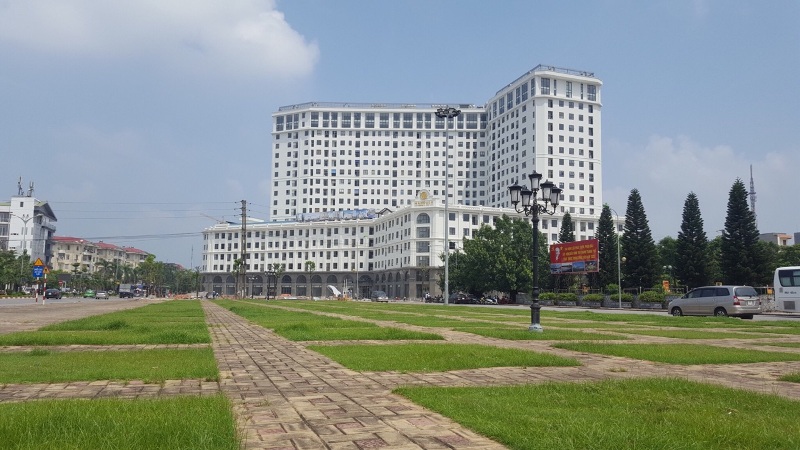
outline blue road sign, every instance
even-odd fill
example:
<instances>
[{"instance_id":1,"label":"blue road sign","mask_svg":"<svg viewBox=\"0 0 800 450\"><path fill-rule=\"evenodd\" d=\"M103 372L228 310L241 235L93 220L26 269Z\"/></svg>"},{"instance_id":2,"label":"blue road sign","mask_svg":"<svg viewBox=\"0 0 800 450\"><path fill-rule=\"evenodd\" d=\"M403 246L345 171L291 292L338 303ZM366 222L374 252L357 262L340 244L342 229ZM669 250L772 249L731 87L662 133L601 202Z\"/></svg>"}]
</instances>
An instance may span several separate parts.
<instances>
[{"instance_id":1,"label":"blue road sign","mask_svg":"<svg viewBox=\"0 0 800 450\"><path fill-rule=\"evenodd\" d=\"M35 278L42 278L44 274L44 267L42 266L35 266L33 267L32 276Z\"/></svg>"}]
</instances>

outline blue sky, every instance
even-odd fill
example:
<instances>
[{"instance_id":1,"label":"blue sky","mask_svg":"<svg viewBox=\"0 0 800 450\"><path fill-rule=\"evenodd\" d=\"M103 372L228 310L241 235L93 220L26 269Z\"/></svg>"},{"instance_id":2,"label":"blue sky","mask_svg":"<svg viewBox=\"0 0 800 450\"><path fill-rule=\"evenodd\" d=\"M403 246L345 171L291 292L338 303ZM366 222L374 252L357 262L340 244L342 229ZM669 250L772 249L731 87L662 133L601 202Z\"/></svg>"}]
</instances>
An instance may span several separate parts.
<instances>
[{"instance_id":1,"label":"blue sky","mask_svg":"<svg viewBox=\"0 0 800 450\"><path fill-rule=\"evenodd\" d=\"M800 232L800 210L793 202L800 191L798 129L800 97L800 2L717 0L532 2L528 1L361 1L151 0L102 2L90 0L0 0L0 146L2 150L1 199L15 194L18 176L35 183L35 195L50 202L59 219L57 233L134 246L156 254L160 260L198 266L203 246L199 232L219 218L233 218L242 199L249 201L252 215L267 216L271 113L281 106L310 101L484 103L500 88L540 63L590 71L603 80L603 199L623 215L630 189L639 188L655 239L678 234L684 200L690 191L697 193L709 238L724 226L728 191L737 177L749 184L749 165L754 169L759 229L763 232Z\"/></svg>"}]
</instances>

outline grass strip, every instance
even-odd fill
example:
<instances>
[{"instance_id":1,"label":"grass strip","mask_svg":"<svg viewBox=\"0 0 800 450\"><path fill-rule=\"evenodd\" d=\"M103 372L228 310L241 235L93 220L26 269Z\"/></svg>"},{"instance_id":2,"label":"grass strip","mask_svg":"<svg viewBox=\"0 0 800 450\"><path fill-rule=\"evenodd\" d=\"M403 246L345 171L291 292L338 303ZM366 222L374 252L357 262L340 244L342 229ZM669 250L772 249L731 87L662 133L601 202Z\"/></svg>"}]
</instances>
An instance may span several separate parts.
<instances>
[{"instance_id":1,"label":"grass strip","mask_svg":"<svg viewBox=\"0 0 800 450\"><path fill-rule=\"evenodd\" d=\"M567 329L562 329L547 327L543 333L527 331L527 328L474 328L457 328L456 331L466 332L492 338L511 340L623 340L627 339L626 337L607 334L584 332Z\"/></svg>"},{"instance_id":2,"label":"grass strip","mask_svg":"<svg viewBox=\"0 0 800 450\"><path fill-rule=\"evenodd\" d=\"M430 333L411 331L387 327L380 327L369 322L346 320L309 313L283 310L266 305L259 305L248 303L228 301L218 301L217 303L235 313L263 327L272 329L278 334L288 339L296 341L351 340L443 340L442 336Z\"/></svg>"},{"instance_id":3,"label":"grass strip","mask_svg":"<svg viewBox=\"0 0 800 450\"><path fill-rule=\"evenodd\" d=\"M394 390L411 400L446 416L513 449L579 449L612 450L628 448L655 449L777 449L800 448L800 403L778 397L675 379L636 379L632 380L612 380L593 383L554 383L506 387L462 388L408 387Z\"/></svg>"},{"instance_id":4,"label":"grass strip","mask_svg":"<svg viewBox=\"0 0 800 450\"><path fill-rule=\"evenodd\" d=\"M600 354L673 364L689 365L700 364L729 364L786 361L795 361L800 360L800 354L773 352L763 352L755 350L691 344L614 344L592 343L556 343L554 347L583 352Z\"/></svg>"},{"instance_id":5,"label":"grass strip","mask_svg":"<svg viewBox=\"0 0 800 450\"><path fill-rule=\"evenodd\" d=\"M373 346L366 345L308 346L312 350L318 352L354 370L363 371L437 372L490 367L538 367L561 366L577 366L581 364L574 359L516 349L506 349L489 346L465 344L397 344Z\"/></svg>"},{"instance_id":6,"label":"grass strip","mask_svg":"<svg viewBox=\"0 0 800 450\"><path fill-rule=\"evenodd\" d=\"M757 345L776 346L780 347L793 348L800 348L800 342L759 342L753 344Z\"/></svg>"},{"instance_id":7,"label":"grass strip","mask_svg":"<svg viewBox=\"0 0 800 450\"><path fill-rule=\"evenodd\" d=\"M140 308L84 318L45 326L36 331L29 331L0 335L0 345L112 345L135 344L191 344L211 342L201 306L199 301L174 300L155 304L146 305Z\"/></svg>"},{"instance_id":8,"label":"grass strip","mask_svg":"<svg viewBox=\"0 0 800 450\"><path fill-rule=\"evenodd\" d=\"M201 397L178 397L166 399L150 399L44 400L32 402L0 404L0 444L3 448L26 449L170 449L239 449L240 445L230 403L223 395Z\"/></svg>"},{"instance_id":9,"label":"grass strip","mask_svg":"<svg viewBox=\"0 0 800 450\"><path fill-rule=\"evenodd\" d=\"M783 376L778 379L781 381L785 381L789 382L800 383L800 372L794 372L796 373L791 373Z\"/></svg>"},{"instance_id":10,"label":"grass strip","mask_svg":"<svg viewBox=\"0 0 800 450\"><path fill-rule=\"evenodd\" d=\"M166 380L183 379L195 379L218 380L219 374L211 348L205 349L156 349L125 351L81 352L83 351L57 352L44 349L38 349L27 352L0 353L0 383L48 383L103 380L141 380L148 383L159 383Z\"/></svg>"},{"instance_id":11,"label":"grass strip","mask_svg":"<svg viewBox=\"0 0 800 450\"><path fill-rule=\"evenodd\" d=\"M727 339L731 338L740 339L752 339L769 337L770 336L748 333L717 331L689 330L667 330L628 329L624 330L618 330L618 332L631 334L672 338L681 339Z\"/></svg>"}]
</instances>

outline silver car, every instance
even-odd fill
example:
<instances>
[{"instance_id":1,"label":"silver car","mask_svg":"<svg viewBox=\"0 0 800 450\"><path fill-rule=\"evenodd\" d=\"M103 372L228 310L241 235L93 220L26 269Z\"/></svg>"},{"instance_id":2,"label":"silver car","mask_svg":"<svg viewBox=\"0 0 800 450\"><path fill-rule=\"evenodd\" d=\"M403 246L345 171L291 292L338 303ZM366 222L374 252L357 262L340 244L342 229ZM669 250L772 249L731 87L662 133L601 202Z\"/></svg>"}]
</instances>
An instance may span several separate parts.
<instances>
[{"instance_id":1,"label":"silver car","mask_svg":"<svg viewBox=\"0 0 800 450\"><path fill-rule=\"evenodd\" d=\"M674 316L695 315L734 316L752 320L754 314L761 314L761 302L758 294L753 287L745 286L723 285L725 286L706 286L696 288L681 297L670 302L667 310Z\"/></svg>"}]
</instances>

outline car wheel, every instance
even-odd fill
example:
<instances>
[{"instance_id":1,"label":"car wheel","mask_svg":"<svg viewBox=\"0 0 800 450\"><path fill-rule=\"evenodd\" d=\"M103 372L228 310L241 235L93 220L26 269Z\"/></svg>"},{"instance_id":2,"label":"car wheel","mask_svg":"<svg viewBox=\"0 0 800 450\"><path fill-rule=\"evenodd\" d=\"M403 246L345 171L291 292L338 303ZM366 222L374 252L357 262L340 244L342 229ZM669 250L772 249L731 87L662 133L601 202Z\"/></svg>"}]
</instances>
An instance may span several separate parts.
<instances>
[{"instance_id":1,"label":"car wheel","mask_svg":"<svg viewBox=\"0 0 800 450\"><path fill-rule=\"evenodd\" d=\"M671 314L676 317L682 316L682 311L679 307L675 307L671 309Z\"/></svg>"},{"instance_id":2,"label":"car wheel","mask_svg":"<svg viewBox=\"0 0 800 450\"><path fill-rule=\"evenodd\" d=\"M728 315L727 311L723 308L719 307L721 308L717 308L714 312L714 315L718 317L727 317Z\"/></svg>"}]
</instances>

